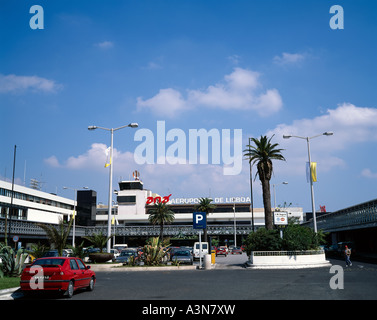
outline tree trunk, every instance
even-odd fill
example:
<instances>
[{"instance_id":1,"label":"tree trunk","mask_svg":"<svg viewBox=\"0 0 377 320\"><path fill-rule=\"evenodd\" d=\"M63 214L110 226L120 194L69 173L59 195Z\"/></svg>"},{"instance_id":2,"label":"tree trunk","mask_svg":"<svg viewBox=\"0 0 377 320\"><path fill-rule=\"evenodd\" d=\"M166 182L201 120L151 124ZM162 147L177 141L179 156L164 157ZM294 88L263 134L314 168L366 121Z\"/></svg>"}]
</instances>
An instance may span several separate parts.
<instances>
[{"instance_id":1,"label":"tree trunk","mask_svg":"<svg viewBox=\"0 0 377 320\"><path fill-rule=\"evenodd\" d=\"M160 224L160 242L162 245L163 237L163 224L164 223Z\"/></svg>"},{"instance_id":2,"label":"tree trunk","mask_svg":"<svg viewBox=\"0 0 377 320\"><path fill-rule=\"evenodd\" d=\"M265 226L267 230L272 230L273 228L273 220L271 206L271 202L270 185L269 180L265 179L264 179L262 180L261 181L262 185L263 199L265 218Z\"/></svg>"}]
</instances>

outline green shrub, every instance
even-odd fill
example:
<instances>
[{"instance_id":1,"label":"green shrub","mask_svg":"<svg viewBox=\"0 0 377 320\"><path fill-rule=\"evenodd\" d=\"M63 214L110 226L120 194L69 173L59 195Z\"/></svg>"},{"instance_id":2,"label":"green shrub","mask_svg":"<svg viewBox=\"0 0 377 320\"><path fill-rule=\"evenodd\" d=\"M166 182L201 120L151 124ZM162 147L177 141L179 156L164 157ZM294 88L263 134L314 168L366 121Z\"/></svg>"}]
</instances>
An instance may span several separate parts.
<instances>
[{"instance_id":1,"label":"green shrub","mask_svg":"<svg viewBox=\"0 0 377 320\"><path fill-rule=\"evenodd\" d=\"M325 234L321 230L316 233L309 227L302 226L291 221L283 230L283 239L280 238L279 230L275 229L271 230L267 230L263 228L259 228L256 232L249 234L245 242L247 255L250 255L251 251L277 251L314 250L318 249L319 245L324 243Z\"/></svg>"},{"instance_id":2,"label":"green shrub","mask_svg":"<svg viewBox=\"0 0 377 320\"><path fill-rule=\"evenodd\" d=\"M275 229L273 230L268 230L264 228L260 228L255 232L249 234L245 242L246 246L246 251L249 256L252 251L274 251L281 250L282 246L282 241L279 234L279 231Z\"/></svg>"},{"instance_id":3,"label":"green shrub","mask_svg":"<svg viewBox=\"0 0 377 320\"><path fill-rule=\"evenodd\" d=\"M19 249L16 253L10 246L3 245L5 244L0 244L0 257L2 261L0 265L0 277L6 276L11 277L15 277L19 276L22 272L22 268L24 264L25 260L27 256L23 249Z\"/></svg>"},{"instance_id":4,"label":"green shrub","mask_svg":"<svg viewBox=\"0 0 377 320\"><path fill-rule=\"evenodd\" d=\"M303 227L299 225L292 224L284 228L283 235L283 249L288 251L301 250L307 250L314 249L313 242L313 230L307 227Z\"/></svg>"}]
</instances>

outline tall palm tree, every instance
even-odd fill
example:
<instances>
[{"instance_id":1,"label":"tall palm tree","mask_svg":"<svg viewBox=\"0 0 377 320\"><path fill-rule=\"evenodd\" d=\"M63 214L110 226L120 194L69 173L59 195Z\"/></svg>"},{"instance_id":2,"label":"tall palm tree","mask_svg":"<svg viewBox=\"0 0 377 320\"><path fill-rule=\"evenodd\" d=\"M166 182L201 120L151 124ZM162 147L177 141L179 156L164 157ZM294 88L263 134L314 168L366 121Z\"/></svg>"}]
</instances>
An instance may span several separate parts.
<instances>
[{"instance_id":1,"label":"tall palm tree","mask_svg":"<svg viewBox=\"0 0 377 320\"><path fill-rule=\"evenodd\" d=\"M248 149L244 150L244 156L249 159L249 162L253 164L257 163L257 173L262 184L263 200L265 215L265 223L266 229L273 230L273 220L271 206L270 181L272 175L273 169L272 160L285 160L284 156L280 153L283 149L277 149L278 144L271 144L271 140L274 135L270 138L266 136L261 136L260 139L252 138L251 139L254 145L247 145Z\"/></svg>"},{"instance_id":2,"label":"tall palm tree","mask_svg":"<svg viewBox=\"0 0 377 320\"><path fill-rule=\"evenodd\" d=\"M47 225L39 223L37 225L45 231L50 244L52 244L58 252L59 256L62 256L63 252L63 250L66 246L66 242L72 225L73 219L71 219L67 227L64 223L63 219L59 219L59 223L57 227L51 225Z\"/></svg>"},{"instance_id":3,"label":"tall palm tree","mask_svg":"<svg viewBox=\"0 0 377 320\"><path fill-rule=\"evenodd\" d=\"M162 244L163 238L163 232L164 224L173 222L175 217L174 216L174 211L170 210L166 203L161 202L158 202L154 203L153 208L150 209L148 213L150 214L148 219L150 223L160 225L160 235L159 239L160 239Z\"/></svg>"},{"instance_id":4,"label":"tall palm tree","mask_svg":"<svg viewBox=\"0 0 377 320\"><path fill-rule=\"evenodd\" d=\"M209 213L213 212L216 207L213 203L212 205L211 203L213 200L209 198L199 198L199 203L196 207L195 205L195 210L199 211L200 212L205 212L206 214L206 222L207 220L208 213ZM204 242L207 242L207 225L206 228L204 230Z\"/></svg>"}]
</instances>

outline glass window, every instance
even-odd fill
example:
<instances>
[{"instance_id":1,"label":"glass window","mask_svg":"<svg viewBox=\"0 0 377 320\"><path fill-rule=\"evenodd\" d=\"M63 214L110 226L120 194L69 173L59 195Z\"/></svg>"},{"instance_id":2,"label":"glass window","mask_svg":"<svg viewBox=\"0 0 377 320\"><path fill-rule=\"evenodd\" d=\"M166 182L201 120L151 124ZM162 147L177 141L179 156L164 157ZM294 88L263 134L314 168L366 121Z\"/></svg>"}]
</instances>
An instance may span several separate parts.
<instances>
[{"instance_id":1,"label":"glass window","mask_svg":"<svg viewBox=\"0 0 377 320\"><path fill-rule=\"evenodd\" d=\"M72 270L77 270L79 269L77 264L76 261L77 260L71 259L70 262L70 266Z\"/></svg>"},{"instance_id":2,"label":"glass window","mask_svg":"<svg viewBox=\"0 0 377 320\"><path fill-rule=\"evenodd\" d=\"M78 264L80 269L86 269L85 265L84 264L81 260L78 259L76 260Z\"/></svg>"}]
</instances>

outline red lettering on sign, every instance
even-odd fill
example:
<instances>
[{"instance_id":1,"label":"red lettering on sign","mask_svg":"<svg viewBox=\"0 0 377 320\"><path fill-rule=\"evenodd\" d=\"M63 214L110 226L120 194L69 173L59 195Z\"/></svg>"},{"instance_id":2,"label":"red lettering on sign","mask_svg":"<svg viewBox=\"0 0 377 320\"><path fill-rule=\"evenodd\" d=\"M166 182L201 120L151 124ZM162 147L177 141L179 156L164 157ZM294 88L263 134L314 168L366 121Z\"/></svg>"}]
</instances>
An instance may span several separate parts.
<instances>
[{"instance_id":1,"label":"red lettering on sign","mask_svg":"<svg viewBox=\"0 0 377 320\"><path fill-rule=\"evenodd\" d=\"M165 196L162 198L160 196L154 197L147 197L146 205L147 203L147 205L152 203L156 204L154 203L168 203L170 199L170 196L173 194L169 194L171 195Z\"/></svg>"}]
</instances>

